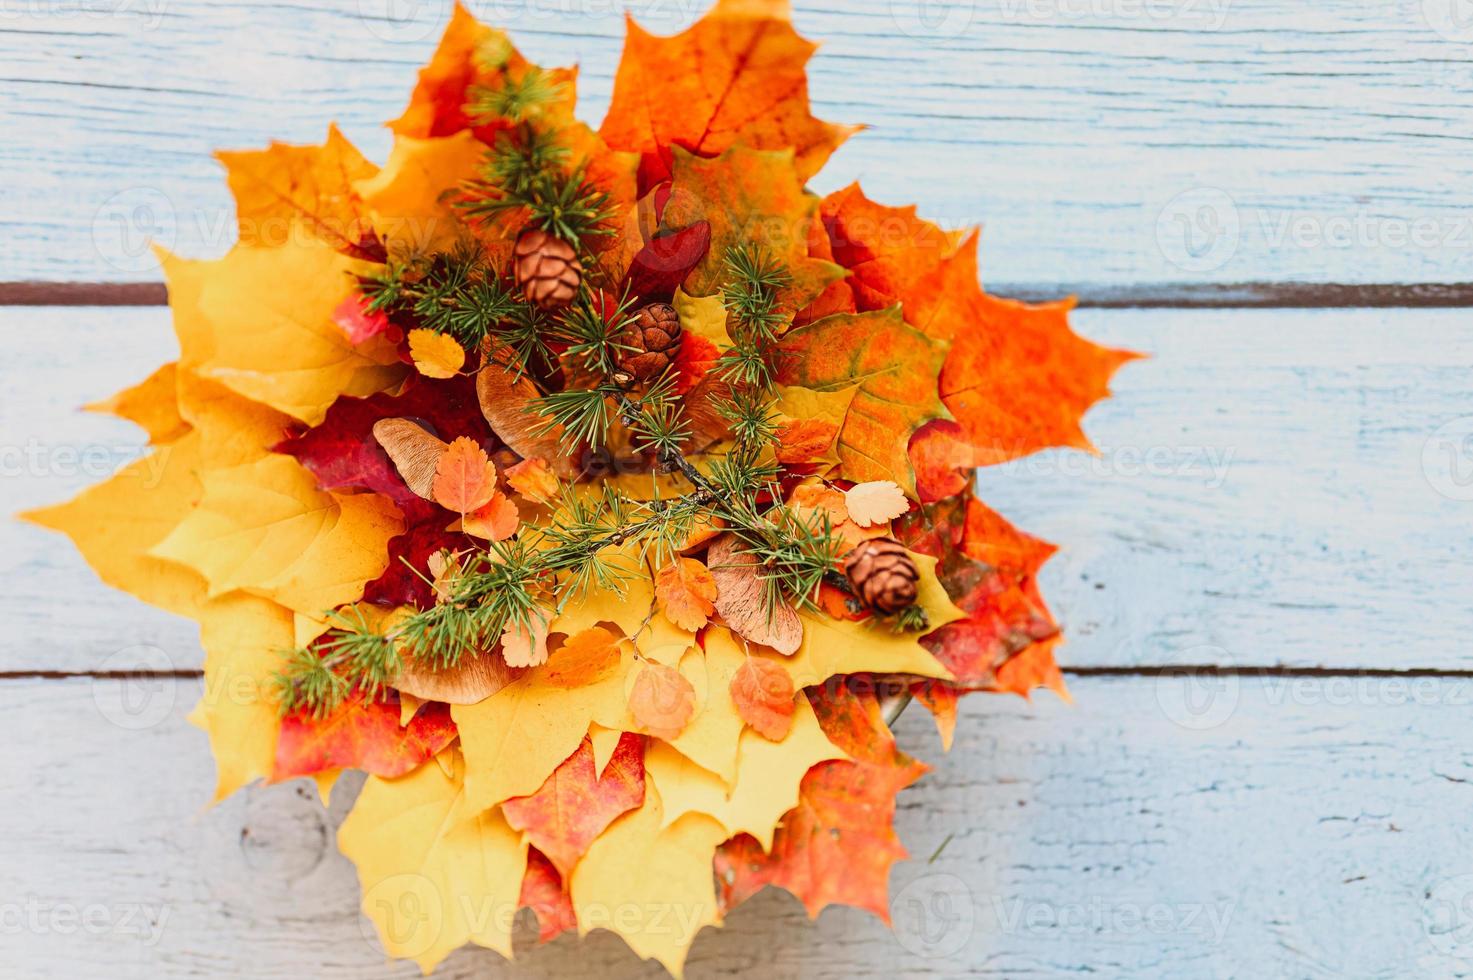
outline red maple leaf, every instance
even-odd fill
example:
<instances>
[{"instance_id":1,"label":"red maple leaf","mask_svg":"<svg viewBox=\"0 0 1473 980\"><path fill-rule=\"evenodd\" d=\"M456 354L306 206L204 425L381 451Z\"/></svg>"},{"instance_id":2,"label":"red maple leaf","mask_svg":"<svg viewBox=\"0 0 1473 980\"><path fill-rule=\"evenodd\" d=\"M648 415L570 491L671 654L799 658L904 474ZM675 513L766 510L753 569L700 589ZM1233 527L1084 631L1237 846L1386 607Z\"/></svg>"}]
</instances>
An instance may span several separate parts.
<instances>
[{"instance_id":1,"label":"red maple leaf","mask_svg":"<svg viewBox=\"0 0 1473 980\"><path fill-rule=\"evenodd\" d=\"M928 767L900 752L882 719L874 691L839 679L827 687L810 689L808 693L823 730L852 759L823 762L809 770L801 783L799 804L784 817L769 853L753 837L743 834L723 844L714 860L723 904L728 909L769 884L785 888L799 898L813 918L828 904L845 904L867 909L888 923L888 878L891 865L907 856L892 827L896 795L926 772Z\"/></svg>"},{"instance_id":2,"label":"red maple leaf","mask_svg":"<svg viewBox=\"0 0 1473 980\"><path fill-rule=\"evenodd\" d=\"M405 775L449 745L458 735L447 705L433 702L423 705L407 726L400 726L400 707L397 701L367 701L358 695L343 702L337 709L322 719L302 714L287 715L281 722L271 783L334 769L359 769L387 779Z\"/></svg>"},{"instance_id":3,"label":"red maple leaf","mask_svg":"<svg viewBox=\"0 0 1473 980\"><path fill-rule=\"evenodd\" d=\"M578 749L551 773L534 795L506 800L502 809L510 826L525 833L530 841L543 852L565 878L596 837L618 816L642 804L644 797L644 738L638 734L624 733L602 773L596 772L592 743L586 736Z\"/></svg>"}]
</instances>

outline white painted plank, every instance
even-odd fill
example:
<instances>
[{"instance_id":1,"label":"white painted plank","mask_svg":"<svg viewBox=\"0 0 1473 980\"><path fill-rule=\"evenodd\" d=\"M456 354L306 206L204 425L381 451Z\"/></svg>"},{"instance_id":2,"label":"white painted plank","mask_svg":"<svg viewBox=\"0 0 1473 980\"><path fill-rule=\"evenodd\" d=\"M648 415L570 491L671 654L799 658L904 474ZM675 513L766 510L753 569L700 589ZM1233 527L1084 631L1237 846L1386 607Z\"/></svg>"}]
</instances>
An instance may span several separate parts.
<instances>
[{"instance_id":1,"label":"white painted plank","mask_svg":"<svg viewBox=\"0 0 1473 980\"><path fill-rule=\"evenodd\" d=\"M787 896L767 892L697 939L686 976L859 977L1058 976L1447 977L1473 974L1473 923L1466 900L1473 886L1473 832L1466 817L1471 766L1464 729L1472 681L1423 678L1419 704L1379 680L1357 692L1346 678L1256 679L1219 691L1202 723L1182 726L1180 681L1093 678L1075 683L1076 705L977 697L965 702L954 752L941 756L924 712L905 714L901 739L938 768L902 797L897 830L915 856L892 875L894 935L862 912L830 909L813 924ZM0 734L36 750L7 752L0 766L0 838L6 974L31 978L235 976L257 978L416 976L413 966L385 968L375 943L360 931L355 875L332 841L351 794L341 792L326 816L305 783L247 791L212 811L200 811L213 779L204 739L179 718L197 692L196 683L80 680L0 684ZM480 950L457 953L437 977L657 977L608 933L533 949L524 927L515 968Z\"/></svg>"},{"instance_id":2,"label":"white painted plank","mask_svg":"<svg viewBox=\"0 0 1473 980\"><path fill-rule=\"evenodd\" d=\"M950 226L987 221L983 260L988 281L1026 285L1260 281L1451 282L1473 278L1472 157L1473 103L1467 98L1471 31L1453 18L1455 0L1364 4L1358 0L1164 0L1160 2L799 0L798 27L825 43L811 70L815 104L821 117L873 124L840 153L815 186L826 191L859 177L879 200L921 203L923 212ZM118 3L14 3L0 11L0 171L6 233L0 237L0 276L7 280L157 279L142 238L151 229L187 254L214 254L228 245L231 209L210 149L319 139L332 118L379 160L388 147L378 123L397 114L448 10L451 0L405 4L374 0L336 0L317 4L128 0ZM483 18L511 27L528 54L547 63L581 63L583 116L596 123L607 103L626 7L655 30L673 30L698 16L701 0L526 0L470 4Z\"/></svg>"},{"instance_id":3,"label":"white painted plank","mask_svg":"<svg viewBox=\"0 0 1473 980\"><path fill-rule=\"evenodd\" d=\"M1473 667L1473 572L1467 557L1473 490L1473 413L1467 406L1467 380L1473 367L1473 318L1465 311L1092 311L1077 314L1078 328L1097 340L1154 354L1121 370L1116 397L1091 411L1085 426L1103 454L1047 453L983 472L982 496L1021 527L1063 546L1043 572L1043 589L1066 629L1063 663L1083 667L1209 663L1406 669ZM12 389L0 406L1 513L62 499L96 479L81 462L130 459L140 440L128 425L74 409L145 375L175 352L164 309L9 309L0 309L0 330L10 343ZM101 586L63 538L28 526L0 524L0 576L9 584L4 606L11 628L0 641L0 670L90 670L135 668L133 653L111 662L118 650L151 644L153 667L195 668L200 663L193 627Z\"/></svg>"}]
</instances>

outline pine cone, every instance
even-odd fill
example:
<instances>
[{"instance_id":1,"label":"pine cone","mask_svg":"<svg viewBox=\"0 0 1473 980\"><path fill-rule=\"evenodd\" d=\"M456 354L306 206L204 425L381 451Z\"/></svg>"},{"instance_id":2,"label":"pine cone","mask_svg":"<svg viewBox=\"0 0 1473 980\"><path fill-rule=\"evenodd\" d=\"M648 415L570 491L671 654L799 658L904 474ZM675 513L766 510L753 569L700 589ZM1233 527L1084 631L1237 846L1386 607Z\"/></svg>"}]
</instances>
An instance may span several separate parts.
<instances>
[{"instance_id":1,"label":"pine cone","mask_svg":"<svg viewBox=\"0 0 1473 980\"><path fill-rule=\"evenodd\" d=\"M518 237L514 250L514 273L516 281L529 301L543 310L553 310L567 305L575 297L580 284L583 270L573 246L541 229L533 228L525 231Z\"/></svg>"},{"instance_id":2,"label":"pine cone","mask_svg":"<svg viewBox=\"0 0 1473 980\"><path fill-rule=\"evenodd\" d=\"M844 572L860 598L865 604L884 614L893 614L913 604L917 598L918 571L912 558L902 545L891 538L881 537L866 540L849 552L843 560Z\"/></svg>"},{"instance_id":3,"label":"pine cone","mask_svg":"<svg viewBox=\"0 0 1473 980\"><path fill-rule=\"evenodd\" d=\"M664 303L652 303L642 308L626 328L620 342L624 346L617 351L618 367L633 381L647 382L658 378L674 360L680 349L683 333L677 313L672 306Z\"/></svg>"}]
</instances>

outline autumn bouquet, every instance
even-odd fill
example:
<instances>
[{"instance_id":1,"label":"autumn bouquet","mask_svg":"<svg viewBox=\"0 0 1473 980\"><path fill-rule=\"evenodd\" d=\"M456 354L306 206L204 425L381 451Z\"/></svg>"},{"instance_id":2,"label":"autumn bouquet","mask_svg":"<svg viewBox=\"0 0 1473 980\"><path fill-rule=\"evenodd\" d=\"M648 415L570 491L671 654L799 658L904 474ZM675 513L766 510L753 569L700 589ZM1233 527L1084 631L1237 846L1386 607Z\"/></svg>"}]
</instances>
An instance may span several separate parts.
<instances>
[{"instance_id":1,"label":"autumn bouquet","mask_svg":"<svg viewBox=\"0 0 1473 980\"><path fill-rule=\"evenodd\" d=\"M972 495L972 469L1054 445L1087 446L1077 422L1127 354L1094 347L1067 328L1068 303L1030 306L991 297L978 287L975 232L957 236L847 188L820 200L804 186L853 130L811 116L803 73L813 47L793 31L783 0L723 0L703 21L668 39L631 26L607 118L596 132L573 117L575 72L532 65L498 32L458 9L402 116L386 166L374 166L332 129L324 145L221 154L238 210L240 242L218 261L162 256L181 356L102 406L146 428L154 455L32 520L68 532L104 580L201 623L206 689L192 719L209 734L223 796L256 779L316 778L325 793L344 768L370 773L340 833L387 951L430 968L467 941L509 954L516 910L534 908L542 937L604 927L678 974L696 932L769 883L792 891L812 914L839 902L887 915L887 872L904 853L891 827L896 794L926 770L896 748L881 707L912 696L932 710L948 743L959 694L1062 686L1052 653L1058 635L1034 580L1051 547L1016 531Z\"/></svg>"}]
</instances>

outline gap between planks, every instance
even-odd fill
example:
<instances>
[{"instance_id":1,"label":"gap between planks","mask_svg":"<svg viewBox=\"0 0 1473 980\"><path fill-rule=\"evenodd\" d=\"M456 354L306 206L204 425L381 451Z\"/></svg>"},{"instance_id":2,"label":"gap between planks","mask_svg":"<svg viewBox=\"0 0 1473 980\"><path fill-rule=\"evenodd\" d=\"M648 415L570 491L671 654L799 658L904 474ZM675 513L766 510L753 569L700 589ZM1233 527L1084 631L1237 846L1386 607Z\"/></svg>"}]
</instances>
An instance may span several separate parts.
<instances>
[{"instance_id":1,"label":"gap between planks","mask_svg":"<svg viewBox=\"0 0 1473 980\"><path fill-rule=\"evenodd\" d=\"M1198 283L1116 286L1084 284L993 284L988 287L993 294L1031 302L1042 302L1065 296L1075 296L1081 308L1113 309L1132 308L1224 309L1399 308L1448 308L1473 306L1473 283L1368 283L1248 282L1232 284ZM0 282L0 306L163 306L168 303L165 285L153 282Z\"/></svg>"},{"instance_id":2,"label":"gap between planks","mask_svg":"<svg viewBox=\"0 0 1473 980\"><path fill-rule=\"evenodd\" d=\"M1065 676L1084 678L1136 677L1149 678L1189 676L1308 678L1473 678L1473 669L1417 668L1398 669L1386 668L1215 665L1205 664L1186 664L1121 666L1080 666L1059 668ZM121 670L75 671L31 670L0 671L0 681L94 679L113 680L164 679L200 679L204 672L198 669L176 669L172 670Z\"/></svg>"}]
</instances>

